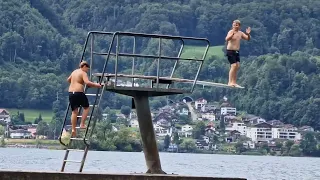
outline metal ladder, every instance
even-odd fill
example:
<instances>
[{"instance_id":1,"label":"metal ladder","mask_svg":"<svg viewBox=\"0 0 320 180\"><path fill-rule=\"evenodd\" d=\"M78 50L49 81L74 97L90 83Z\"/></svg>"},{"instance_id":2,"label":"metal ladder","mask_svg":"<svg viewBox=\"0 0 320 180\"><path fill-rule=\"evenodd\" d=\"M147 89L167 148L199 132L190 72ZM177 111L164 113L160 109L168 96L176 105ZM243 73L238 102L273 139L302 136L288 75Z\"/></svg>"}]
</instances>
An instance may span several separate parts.
<instances>
[{"instance_id":1,"label":"metal ladder","mask_svg":"<svg viewBox=\"0 0 320 180\"><path fill-rule=\"evenodd\" d=\"M87 97L90 96L94 96L94 103L92 104L91 105L89 100L89 108L93 108L89 111L89 113L87 117L87 126L84 134L83 137L72 137L70 138L70 142L67 144L63 142L62 141L62 134L65 127L69 109L71 109L70 106L70 102L68 105L67 111L65 115L64 121L59 138L60 143L67 148L66 149L66 150L61 169L61 172L64 172L65 167L67 162L74 163L80 163L79 173L80 172L82 172L83 168L86 158L90 145L90 139L94 131L94 129L97 119L95 115L99 109L100 103L102 98L105 91L105 87L106 87L102 82L103 78L99 78L99 84L103 86L100 88L96 88L97 90L98 91L94 94L88 94L87 92L89 88L86 84L85 89L84 93L85 93ZM83 152L83 155L81 161L72 160L68 160L69 153L70 151L81 152ZM84 149L74 149L70 148L71 145L73 141L83 141L84 145ZM80 119L81 120L83 107L79 107L79 112L77 118L77 123ZM76 129L80 130L80 126L77 126ZM92 119L93 123L91 127L90 126ZM89 130L90 128L90 132L89 134ZM78 132L77 135L79 134Z\"/></svg>"}]
</instances>

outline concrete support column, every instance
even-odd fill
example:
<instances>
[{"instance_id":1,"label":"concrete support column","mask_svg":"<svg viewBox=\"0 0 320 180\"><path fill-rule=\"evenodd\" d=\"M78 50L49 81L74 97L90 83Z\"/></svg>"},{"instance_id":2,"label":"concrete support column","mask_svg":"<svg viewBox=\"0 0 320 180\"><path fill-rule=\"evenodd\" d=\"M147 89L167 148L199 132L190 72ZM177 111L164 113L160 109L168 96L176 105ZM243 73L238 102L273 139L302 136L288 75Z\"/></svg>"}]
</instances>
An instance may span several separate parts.
<instances>
[{"instance_id":1,"label":"concrete support column","mask_svg":"<svg viewBox=\"0 0 320 180\"><path fill-rule=\"evenodd\" d=\"M149 105L148 96L142 94L134 96L134 101L136 109L139 125L141 137L142 138L143 148L144 153L146 162L148 169L147 173L156 174L166 174L162 169L158 150L156 141L155 134L152 121L150 109Z\"/></svg>"}]
</instances>

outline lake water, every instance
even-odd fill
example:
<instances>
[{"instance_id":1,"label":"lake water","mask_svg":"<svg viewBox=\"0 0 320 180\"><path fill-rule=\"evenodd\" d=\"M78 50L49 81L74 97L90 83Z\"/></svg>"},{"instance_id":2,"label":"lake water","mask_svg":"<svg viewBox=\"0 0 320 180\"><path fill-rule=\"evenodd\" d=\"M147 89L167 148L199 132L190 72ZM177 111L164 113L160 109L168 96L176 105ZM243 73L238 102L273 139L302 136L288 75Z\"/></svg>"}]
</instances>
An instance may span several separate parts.
<instances>
[{"instance_id":1,"label":"lake water","mask_svg":"<svg viewBox=\"0 0 320 180\"><path fill-rule=\"evenodd\" d=\"M207 176L212 177L237 177L246 178L249 180L320 180L320 169L319 171L320 158L294 157L255 156L231 155L195 154L160 153L162 168L167 174L172 173L182 175ZM48 171L60 171L65 151L57 150L38 149L0 148L0 170L25 170ZM144 155L141 151L137 153L89 151L83 172L97 173L143 173L147 170L144 159ZM64 172L76 172L79 168L80 164L76 163L68 163ZM69 159L80 160L83 154L79 152L70 152Z\"/></svg>"}]
</instances>

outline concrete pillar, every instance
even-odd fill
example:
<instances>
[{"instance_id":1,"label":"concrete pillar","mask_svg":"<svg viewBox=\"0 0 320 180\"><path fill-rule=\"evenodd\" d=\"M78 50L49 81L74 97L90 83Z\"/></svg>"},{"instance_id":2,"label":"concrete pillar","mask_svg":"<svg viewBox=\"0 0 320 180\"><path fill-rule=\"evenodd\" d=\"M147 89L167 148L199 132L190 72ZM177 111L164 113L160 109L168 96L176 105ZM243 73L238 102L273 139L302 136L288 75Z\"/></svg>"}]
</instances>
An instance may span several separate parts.
<instances>
[{"instance_id":1,"label":"concrete pillar","mask_svg":"<svg viewBox=\"0 0 320 180\"><path fill-rule=\"evenodd\" d=\"M143 148L144 153L146 162L148 169L147 173L158 174L166 174L162 169L158 150L152 121L151 114L149 104L148 97L147 95L139 94L134 97L134 101L138 119L141 137L142 138Z\"/></svg>"}]
</instances>

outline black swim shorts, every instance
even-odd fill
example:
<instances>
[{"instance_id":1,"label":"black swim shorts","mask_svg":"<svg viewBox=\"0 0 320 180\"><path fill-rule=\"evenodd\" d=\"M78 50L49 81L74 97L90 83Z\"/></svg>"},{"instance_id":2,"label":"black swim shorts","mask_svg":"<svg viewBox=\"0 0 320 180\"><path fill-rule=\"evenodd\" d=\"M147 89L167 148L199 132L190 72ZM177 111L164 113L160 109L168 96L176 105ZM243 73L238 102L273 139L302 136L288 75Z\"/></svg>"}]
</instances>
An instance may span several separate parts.
<instances>
[{"instance_id":1,"label":"black swim shorts","mask_svg":"<svg viewBox=\"0 0 320 180\"><path fill-rule=\"evenodd\" d=\"M84 93L82 92L69 92L69 100L72 111L80 107L80 106L84 108L85 108L89 107L89 104L88 99Z\"/></svg>"},{"instance_id":2,"label":"black swim shorts","mask_svg":"<svg viewBox=\"0 0 320 180\"><path fill-rule=\"evenodd\" d=\"M235 63L240 62L240 58L239 51L235 50L227 50L226 55L228 58L229 63L231 64Z\"/></svg>"}]
</instances>

